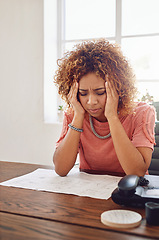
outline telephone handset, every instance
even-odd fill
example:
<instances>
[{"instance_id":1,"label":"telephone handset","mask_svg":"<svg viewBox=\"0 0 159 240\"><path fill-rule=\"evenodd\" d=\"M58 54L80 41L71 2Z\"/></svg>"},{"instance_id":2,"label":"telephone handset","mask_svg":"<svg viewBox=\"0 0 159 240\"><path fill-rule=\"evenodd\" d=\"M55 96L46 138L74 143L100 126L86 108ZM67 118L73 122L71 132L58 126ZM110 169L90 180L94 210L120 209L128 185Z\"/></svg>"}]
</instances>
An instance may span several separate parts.
<instances>
[{"instance_id":1,"label":"telephone handset","mask_svg":"<svg viewBox=\"0 0 159 240\"><path fill-rule=\"evenodd\" d=\"M146 202L155 202L159 203L159 198L148 197L142 196L143 191L149 186L149 180L143 177L139 177L135 175L128 175L126 176L125 176L120 180L118 184L118 188L113 191L111 196L113 201L118 204L127 206L144 207Z\"/></svg>"}]
</instances>

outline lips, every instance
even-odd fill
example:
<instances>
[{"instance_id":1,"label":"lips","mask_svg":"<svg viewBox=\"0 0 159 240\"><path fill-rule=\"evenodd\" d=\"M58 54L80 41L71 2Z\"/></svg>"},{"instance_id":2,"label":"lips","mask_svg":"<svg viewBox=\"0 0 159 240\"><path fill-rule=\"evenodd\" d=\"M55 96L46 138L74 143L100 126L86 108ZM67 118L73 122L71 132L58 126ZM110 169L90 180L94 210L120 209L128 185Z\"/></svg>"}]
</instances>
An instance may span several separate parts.
<instances>
[{"instance_id":1,"label":"lips","mask_svg":"<svg viewBox=\"0 0 159 240\"><path fill-rule=\"evenodd\" d=\"M89 112L93 114L98 113L100 110L100 108L96 109L89 109Z\"/></svg>"}]
</instances>

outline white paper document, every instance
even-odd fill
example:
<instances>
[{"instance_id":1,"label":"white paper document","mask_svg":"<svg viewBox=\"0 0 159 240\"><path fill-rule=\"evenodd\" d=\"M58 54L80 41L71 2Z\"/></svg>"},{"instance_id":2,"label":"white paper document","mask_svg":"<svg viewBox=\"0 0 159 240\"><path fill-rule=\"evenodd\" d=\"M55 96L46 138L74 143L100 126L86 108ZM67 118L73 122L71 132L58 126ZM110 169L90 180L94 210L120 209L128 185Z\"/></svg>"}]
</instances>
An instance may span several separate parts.
<instances>
[{"instance_id":1,"label":"white paper document","mask_svg":"<svg viewBox=\"0 0 159 240\"><path fill-rule=\"evenodd\" d=\"M148 186L144 188L144 190L141 195L143 197L158 198L159 198L159 176L155 175L145 175L145 178L150 181L149 182Z\"/></svg>"},{"instance_id":2,"label":"white paper document","mask_svg":"<svg viewBox=\"0 0 159 240\"><path fill-rule=\"evenodd\" d=\"M54 170L46 169L42 169L40 168L30 173L1 183L0 185L12 187L31 189L33 190L53 192L59 193L72 194L80 196L85 196L95 198L104 199L108 199L111 195L112 191L116 188L121 177L118 177L106 175L100 175L90 174L79 172L79 168L73 168L70 172L66 177L61 177L56 174Z\"/></svg>"}]
</instances>

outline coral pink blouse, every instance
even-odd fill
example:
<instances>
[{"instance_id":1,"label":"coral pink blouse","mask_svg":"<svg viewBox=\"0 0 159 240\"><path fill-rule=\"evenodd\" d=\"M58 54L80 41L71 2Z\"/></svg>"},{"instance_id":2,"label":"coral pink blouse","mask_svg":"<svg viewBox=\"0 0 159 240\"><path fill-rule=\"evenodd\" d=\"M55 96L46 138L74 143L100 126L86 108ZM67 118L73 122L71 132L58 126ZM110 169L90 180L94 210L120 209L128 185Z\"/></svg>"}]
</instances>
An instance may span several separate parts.
<instances>
[{"instance_id":1,"label":"coral pink blouse","mask_svg":"<svg viewBox=\"0 0 159 240\"><path fill-rule=\"evenodd\" d=\"M104 172L125 173L121 166L116 154L113 144L112 138L110 137L106 139L100 139L95 136L91 129L89 121L86 119L84 119L83 126L83 132L81 133L79 145L79 155L80 163L79 167L81 171L93 170L99 172ZM136 107L134 113L128 115L120 118L120 120L124 128L126 133L131 141L135 147L148 147L152 149L155 143L154 135L155 119L155 111L153 107L145 103L139 102ZM93 124L95 129L98 134L102 136L107 135L110 131L108 122L100 122L93 118ZM63 127L60 138L57 143L56 148L59 145L65 136L68 130L68 124L72 122L73 117L72 113L65 112L64 114Z\"/></svg>"}]
</instances>

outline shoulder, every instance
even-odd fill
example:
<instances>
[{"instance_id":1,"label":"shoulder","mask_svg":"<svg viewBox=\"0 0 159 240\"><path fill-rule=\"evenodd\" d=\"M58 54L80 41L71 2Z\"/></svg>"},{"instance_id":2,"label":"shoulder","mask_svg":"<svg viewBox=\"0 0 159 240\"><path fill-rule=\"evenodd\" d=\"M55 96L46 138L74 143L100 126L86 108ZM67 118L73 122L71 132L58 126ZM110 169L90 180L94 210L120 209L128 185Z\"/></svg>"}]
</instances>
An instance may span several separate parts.
<instances>
[{"instance_id":1,"label":"shoulder","mask_svg":"<svg viewBox=\"0 0 159 240\"><path fill-rule=\"evenodd\" d=\"M134 121L135 123L140 122L146 122L146 120L153 119L154 121L156 114L155 108L151 105L148 104L144 102L136 102L133 109L132 108L132 112L126 116L125 117L126 119L130 121Z\"/></svg>"},{"instance_id":2,"label":"shoulder","mask_svg":"<svg viewBox=\"0 0 159 240\"><path fill-rule=\"evenodd\" d=\"M68 123L72 122L73 116L74 116L74 112L72 108L67 108L64 112L64 121L67 121Z\"/></svg>"},{"instance_id":3,"label":"shoulder","mask_svg":"<svg viewBox=\"0 0 159 240\"><path fill-rule=\"evenodd\" d=\"M147 139L149 139L150 142L154 144L155 142L154 136L155 120L156 115L155 108L152 106L146 103L140 102L142 103L138 103L138 106L136 108L135 124L138 130L141 128Z\"/></svg>"},{"instance_id":4,"label":"shoulder","mask_svg":"<svg viewBox=\"0 0 159 240\"><path fill-rule=\"evenodd\" d=\"M134 116L138 118L139 117L143 117L146 121L146 118L153 117L155 118L155 108L152 106L144 102L139 102L137 103L136 104L136 105L134 109Z\"/></svg>"},{"instance_id":5,"label":"shoulder","mask_svg":"<svg viewBox=\"0 0 159 240\"><path fill-rule=\"evenodd\" d=\"M137 102L135 108L136 110L143 111L147 109L154 109L154 107L153 106L148 104L144 102Z\"/></svg>"}]
</instances>

